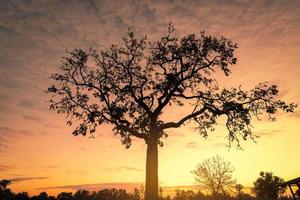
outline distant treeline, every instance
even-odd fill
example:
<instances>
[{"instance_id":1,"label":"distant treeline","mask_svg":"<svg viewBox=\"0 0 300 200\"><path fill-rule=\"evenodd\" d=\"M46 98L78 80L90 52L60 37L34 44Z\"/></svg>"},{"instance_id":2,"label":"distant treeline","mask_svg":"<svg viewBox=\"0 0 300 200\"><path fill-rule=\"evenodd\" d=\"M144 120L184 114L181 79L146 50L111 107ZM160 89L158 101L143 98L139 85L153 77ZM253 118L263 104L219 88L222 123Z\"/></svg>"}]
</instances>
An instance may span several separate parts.
<instances>
[{"instance_id":1,"label":"distant treeline","mask_svg":"<svg viewBox=\"0 0 300 200\"><path fill-rule=\"evenodd\" d=\"M143 200L143 195L138 191L140 190L136 190L132 193L129 193L122 189L104 189L96 192L92 192L85 190L79 190L73 193L71 192L62 192L56 196L50 196L45 192L43 192L38 195L30 197L28 193L26 192L13 193L9 188L4 191L2 189L0 199L3 200ZM173 198L169 196L165 197L160 197L160 200L253 200L260 199L247 194L243 193L239 195L231 195L225 196L221 194L210 195L206 195L201 192L186 191L182 190L178 190ZM286 196L278 198L280 200L291 200L293 199Z\"/></svg>"},{"instance_id":2,"label":"distant treeline","mask_svg":"<svg viewBox=\"0 0 300 200\"><path fill-rule=\"evenodd\" d=\"M59 193L56 197L54 196L50 196L45 192L40 193L39 195L31 196L31 198L27 192L23 192L15 193L10 190L11 189L5 188L5 189L1 188L0 200L143 200L143 195L141 191L136 188L133 193L129 193L123 189L104 189L96 192L96 191L91 192L86 190L79 190L73 193L71 192L63 192ZM242 193L234 195L229 195L225 196L222 194L207 195L202 193L201 191L195 192L191 191L177 190L175 196L171 198L170 196L162 197L161 195L160 200L256 200L261 199L248 195L250 194ZM292 200L292 198L285 196L278 198L280 200Z\"/></svg>"},{"instance_id":3,"label":"distant treeline","mask_svg":"<svg viewBox=\"0 0 300 200\"><path fill-rule=\"evenodd\" d=\"M286 192L286 187L282 178L275 176L270 172L261 172L259 177L253 184L252 192L254 196L252 196L242 191L244 187L240 184L237 184L232 187L228 187L226 191L224 189L220 192L215 192L215 190L211 190L211 194L205 194L199 190L198 192L193 191L177 190L175 194L172 197L168 196L163 196L164 191L161 187L159 200L292 200L291 196L286 196L290 194ZM45 192L41 192L39 195L31 196L26 192L14 193L9 187L11 181L5 179L0 181L0 200L144 200L144 188L136 189L131 193L130 193L123 189L105 189L97 191L79 190L73 193L71 192L62 192L55 196L50 196ZM300 199L300 190L296 190L296 196L297 200ZM216 188L216 183L211 186Z\"/></svg>"}]
</instances>

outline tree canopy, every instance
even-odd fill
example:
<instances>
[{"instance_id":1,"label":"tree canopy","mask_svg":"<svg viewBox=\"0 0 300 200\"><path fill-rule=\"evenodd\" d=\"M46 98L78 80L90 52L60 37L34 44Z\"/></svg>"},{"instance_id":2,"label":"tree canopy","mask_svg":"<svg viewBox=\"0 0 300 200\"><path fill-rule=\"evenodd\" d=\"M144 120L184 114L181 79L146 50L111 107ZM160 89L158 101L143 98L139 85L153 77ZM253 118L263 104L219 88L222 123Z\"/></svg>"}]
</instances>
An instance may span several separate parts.
<instances>
[{"instance_id":1,"label":"tree canopy","mask_svg":"<svg viewBox=\"0 0 300 200\"><path fill-rule=\"evenodd\" d=\"M174 25L170 25L167 34L155 42L148 41L146 36L138 39L133 30L129 30L127 36L123 38L123 45L113 45L108 49L99 51L92 49L85 51L79 49L69 52L69 57L64 57L60 73L54 74L50 77L57 83L47 89L52 96L50 108L66 114L69 118L68 122L70 126L75 118L82 121L73 133L75 135L84 135L95 132L97 126L106 123L113 124L115 133L121 136L122 142L126 147L130 146L132 136L145 139L149 138L151 126L156 125L158 138L166 136L165 129L179 127L191 120L197 123L201 135L207 137L207 130L213 127L218 116L225 115L227 119L226 126L228 130L228 141L239 141L239 137L246 139L253 136L250 127L251 116L260 116L264 111L269 115L270 119L274 119L274 115L279 109L291 113L297 105L293 104L287 104L283 101L275 98L278 94L278 89L276 85L259 84L249 91L244 91L240 88L225 89L220 87L213 75L216 70L221 70L227 77L231 71L230 66L236 64L237 60L234 53L238 45L223 37L217 38L203 32L198 36L190 34L181 38L174 35ZM160 117L167 106L173 104L180 107L189 104L193 106L191 113L174 122L162 121Z\"/></svg>"},{"instance_id":2,"label":"tree canopy","mask_svg":"<svg viewBox=\"0 0 300 200\"><path fill-rule=\"evenodd\" d=\"M281 178L277 176L273 175L273 173L271 172L260 172L260 176L254 183L253 191L256 195L258 199L263 200L274 200L278 199L279 195L280 195L284 194L285 190L286 187L283 187L284 180Z\"/></svg>"},{"instance_id":3,"label":"tree canopy","mask_svg":"<svg viewBox=\"0 0 300 200\"><path fill-rule=\"evenodd\" d=\"M207 189L214 195L221 193L225 195L236 185L236 181L233 179L232 174L234 172L234 168L232 166L230 162L226 161L219 156L218 155L216 156L205 160L197 166L195 170L191 172L194 174L194 175L196 182L201 186Z\"/></svg>"},{"instance_id":4,"label":"tree canopy","mask_svg":"<svg viewBox=\"0 0 300 200\"><path fill-rule=\"evenodd\" d=\"M227 89L220 87L214 75L216 71L221 71L227 77L231 71L230 67L236 64L235 52L237 45L230 40L223 37L219 38L211 36L202 31L200 35L190 34L182 37L176 36L174 26L170 23L167 33L157 41L149 41L146 36L141 38L137 37L133 30L128 29L128 34L123 39L123 44L119 45L112 44L108 49L99 51L92 49L86 51L79 49L69 52L68 56L64 57L59 72L51 76L55 84L48 88L48 93L53 94L50 103L50 109L66 114L68 118L67 124L72 125L73 121L80 122L72 134L79 135L93 134L99 125L108 124L112 125L115 134L120 135L122 144L129 149L133 136L145 140L147 147L145 200L158 200L158 145L162 145L162 139L167 136L166 129L177 128L191 121L197 124L197 128L203 137L208 137L208 130L213 130L218 117L226 115L226 125L228 132L228 139L230 143L234 141L239 145L240 139L254 138L250 128L252 116L258 117L266 113L273 121L278 110L293 112L295 104L288 104L277 98L279 90L276 85L259 84L249 91L244 91L241 87ZM166 110L170 106L181 108L186 105L191 108L189 113L179 114L177 121L170 121L162 117Z\"/></svg>"}]
</instances>

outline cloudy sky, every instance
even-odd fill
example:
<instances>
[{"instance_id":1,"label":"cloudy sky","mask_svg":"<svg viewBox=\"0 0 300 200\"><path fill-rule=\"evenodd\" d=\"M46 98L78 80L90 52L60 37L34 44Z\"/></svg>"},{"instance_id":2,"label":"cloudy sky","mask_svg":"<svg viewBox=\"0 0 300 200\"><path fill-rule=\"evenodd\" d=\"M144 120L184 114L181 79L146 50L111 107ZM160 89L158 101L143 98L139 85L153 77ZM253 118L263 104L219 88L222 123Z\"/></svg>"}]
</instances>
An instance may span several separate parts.
<instances>
[{"instance_id":1,"label":"cloudy sky","mask_svg":"<svg viewBox=\"0 0 300 200\"><path fill-rule=\"evenodd\" d=\"M95 140L88 137L74 137L71 133L73 127L67 127L65 117L49 111L47 101L49 97L44 92L51 83L49 79L50 74L56 72L61 63L61 58L66 55L65 50L71 50L75 48L87 49L91 47L102 49L113 43L118 44L128 28L132 28L141 36L147 34L153 41L166 33L168 22L173 21L179 36L190 33L199 33L203 30L212 35L228 37L238 44L238 65L232 69L232 75L223 81L224 86L244 86L249 89L260 82L266 81L279 85L281 98L289 102L300 103L300 1L296 0L277 1L267 0L262 1L240 0L209 1L201 0L132 1L70 0L1 0L0 5L0 177L13 180L11 187L14 191L28 191L32 194L45 190L54 195L57 191L77 189L82 187L95 189L112 186L132 188L144 182L145 158L145 144L141 141L135 141L130 149L126 149L120 143L118 137L114 136L109 126L101 127L97 131ZM221 123L206 141L196 133L191 125L170 131L164 147L160 149L159 161L160 185L165 186L194 185L194 180L191 172L197 164L205 159L218 154L232 163L236 170L233 176L243 185L250 187L261 171L271 171L287 180L299 176L300 159L298 155L300 148L300 113L298 108L294 114L279 114L277 123L255 121L255 133L261 136L256 143L250 142L242 143L244 150L227 149L226 131ZM179 113L170 113L174 116Z\"/></svg>"}]
</instances>

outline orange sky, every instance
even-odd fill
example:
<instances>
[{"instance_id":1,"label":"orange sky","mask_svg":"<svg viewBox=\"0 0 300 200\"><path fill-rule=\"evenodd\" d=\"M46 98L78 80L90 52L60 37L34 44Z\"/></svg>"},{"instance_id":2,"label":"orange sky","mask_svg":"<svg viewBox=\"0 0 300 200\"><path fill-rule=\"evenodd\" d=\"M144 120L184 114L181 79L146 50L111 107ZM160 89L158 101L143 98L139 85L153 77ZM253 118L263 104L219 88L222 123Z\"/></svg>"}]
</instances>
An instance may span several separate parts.
<instances>
[{"instance_id":1,"label":"orange sky","mask_svg":"<svg viewBox=\"0 0 300 200\"><path fill-rule=\"evenodd\" d=\"M118 137L114 136L109 126L98 129L94 140L84 137L74 137L71 133L73 129L65 124L65 118L49 111L46 96L43 92L51 83L47 77L57 70L65 49L81 48L86 49L92 46L98 49L106 47L112 43L118 43L129 27L133 28L141 35L148 34L149 38L155 39L165 33L168 22L172 21L176 25L178 35L189 33L198 33L202 30L217 36L223 35L238 43L238 65L232 68L232 74L227 78L222 77L220 83L225 86L242 86L247 89L262 81L279 84L280 97L289 102L300 103L300 55L300 1L250 1L245 0L211 1L101 1L94 0L80 1L32 1L10 0L0 2L0 71L2 75L0 81L0 179L5 178L14 180L11 188L15 191L28 191L32 194L45 190L52 194L65 190L84 188L92 189L112 186L132 188L143 183L145 175L145 146L143 141L136 140L130 149L126 149L121 144ZM261 136L256 143L248 141L242 144L244 152L233 147L229 150L226 146L226 132L221 118L216 130L205 140L193 130L193 124L177 129L170 130L164 147L159 150L159 177L161 186L194 185L194 180L191 172L198 163L217 154L231 162L235 169L234 176L238 182L246 186L252 186L260 171L270 171L286 180L300 176L299 171L300 159L298 155L300 148L300 113L298 108L294 114L279 114L277 122L254 121L254 132ZM181 111L176 109L168 111L167 119L176 119Z\"/></svg>"}]
</instances>

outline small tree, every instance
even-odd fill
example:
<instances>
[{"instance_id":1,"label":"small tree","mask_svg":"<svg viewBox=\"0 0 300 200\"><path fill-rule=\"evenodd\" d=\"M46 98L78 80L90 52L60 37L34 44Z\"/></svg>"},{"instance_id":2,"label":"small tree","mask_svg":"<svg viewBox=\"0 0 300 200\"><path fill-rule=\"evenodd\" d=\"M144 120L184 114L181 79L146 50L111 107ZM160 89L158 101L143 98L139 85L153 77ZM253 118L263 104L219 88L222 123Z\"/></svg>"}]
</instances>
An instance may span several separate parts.
<instances>
[{"instance_id":1,"label":"small tree","mask_svg":"<svg viewBox=\"0 0 300 200\"><path fill-rule=\"evenodd\" d=\"M252 189L256 196L259 200L277 200L279 196L279 195L284 194L285 190L285 187L282 186L284 182L285 181L281 178L277 176L274 176L272 172L260 172L260 177L254 182L254 186Z\"/></svg>"},{"instance_id":2,"label":"small tree","mask_svg":"<svg viewBox=\"0 0 300 200\"><path fill-rule=\"evenodd\" d=\"M241 197L243 193L243 191L242 191L244 187L244 186L240 184L237 184L233 187L235 187L236 193L236 197L239 199L241 199Z\"/></svg>"},{"instance_id":3,"label":"small tree","mask_svg":"<svg viewBox=\"0 0 300 200\"><path fill-rule=\"evenodd\" d=\"M75 192L73 196L74 196L74 199L79 200L89 200L89 198L90 192L86 190L79 190Z\"/></svg>"},{"instance_id":4,"label":"small tree","mask_svg":"<svg viewBox=\"0 0 300 200\"><path fill-rule=\"evenodd\" d=\"M62 192L57 195L57 200L74 200L74 198L72 194L72 192Z\"/></svg>"},{"instance_id":5,"label":"small tree","mask_svg":"<svg viewBox=\"0 0 300 200\"><path fill-rule=\"evenodd\" d=\"M4 179L0 181L0 190L3 191L4 191L11 182L10 180Z\"/></svg>"},{"instance_id":6,"label":"small tree","mask_svg":"<svg viewBox=\"0 0 300 200\"><path fill-rule=\"evenodd\" d=\"M50 101L50 108L69 117L67 124L71 125L73 120L80 121L78 126L72 134L77 135L94 134L98 125L111 124L115 133L121 137L121 141L128 149L131 144L132 136L144 140L147 146L145 200L158 200L158 145L162 145L162 139L166 137L166 129L177 128L193 120L198 126L201 135L207 138L208 132L216 123L217 118L223 115L227 118L226 126L228 130L228 142L236 141L239 145L239 139L254 138L249 126L252 116L257 116L265 112L274 120L274 114L279 110L292 112L295 106L276 99L279 91L275 85L258 84L254 89L247 92L240 88L220 89L213 75L216 70L222 71L227 77L230 73L230 66L235 65L237 60L234 55L237 45L225 38L218 38L207 35L203 32L198 36L190 34L181 38L174 36L174 27L170 25L167 34L155 42L149 42L146 37L138 39L132 30L128 30L128 36L123 38L124 44L120 46L112 45L109 49L98 52L95 50L85 51L78 49L71 52L69 56L64 58L59 72L50 76L56 83L47 90L54 96ZM177 121L164 121L162 117L168 106L182 107L187 104L192 109Z\"/></svg>"},{"instance_id":7,"label":"small tree","mask_svg":"<svg viewBox=\"0 0 300 200\"><path fill-rule=\"evenodd\" d=\"M12 200L14 196L14 193L12 192L11 191L8 187L9 184L10 186L11 181L6 179L4 179L0 181L0 200L3 199L8 200Z\"/></svg>"},{"instance_id":8,"label":"small tree","mask_svg":"<svg viewBox=\"0 0 300 200\"><path fill-rule=\"evenodd\" d=\"M234 168L232 167L230 162L226 161L224 161L221 157L217 156L205 160L197 166L195 170L191 172L194 174L194 175L196 182L210 191L212 195L215 195L221 193L222 193L225 197L228 190L235 186L236 182L232 177L232 173L234 172Z\"/></svg>"},{"instance_id":9,"label":"small tree","mask_svg":"<svg viewBox=\"0 0 300 200\"><path fill-rule=\"evenodd\" d=\"M173 200L190 200L195 199L193 198L197 195L192 191L190 190L184 191L186 190L181 190L177 189L176 192L175 197L174 195Z\"/></svg>"},{"instance_id":10,"label":"small tree","mask_svg":"<svg viewBox=\"0 0 300 200\"><path fill-rule=\"evenodd\" d=\"M28 192L20 192L16 194L14 198L14 199L19 200L30 200L30 198Z\"/></svg>"}]
</instances>

